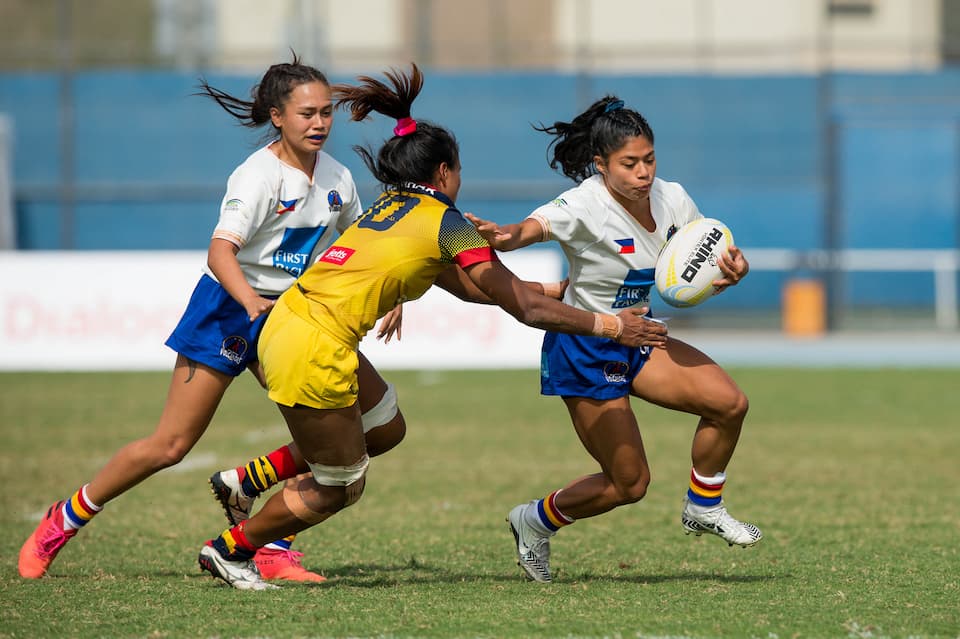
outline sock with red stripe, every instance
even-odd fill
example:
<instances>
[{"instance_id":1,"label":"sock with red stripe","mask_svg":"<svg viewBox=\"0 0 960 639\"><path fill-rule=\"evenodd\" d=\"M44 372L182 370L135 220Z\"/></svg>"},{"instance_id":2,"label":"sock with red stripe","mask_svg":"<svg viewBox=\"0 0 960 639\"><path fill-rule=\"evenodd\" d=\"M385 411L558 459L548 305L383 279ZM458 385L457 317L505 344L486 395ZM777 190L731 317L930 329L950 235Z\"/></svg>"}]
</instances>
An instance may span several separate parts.
<instances>
[{"instance_id":1,"label":"sock with red stripe","mask_svg":"<svg viewBox=\"0 0 960 639\"><path fill-rule=\"evenodd\" d=\"M62 509L64 530L78 530L84 526L97 514L104 508L92 502L87 495L87 485L84 485L69 498L64 503Z\"/></svg>"},{"instance_id":2,"label":"sock with red stripe","mask_svg":"<svg viewBox=\"0 0 960 639\"><path fill-rule=\"evenodd\" d=\"M249 497L256 497L269 488L298 474L295 460L288 446L284 446L266 455L256 458L237 469L241 482L241 487L244 494Z\"/></svg>"},{"instance_id":3,"label":"sock with red stripe","mask_svg":"<svg viewBox=\"0 0 960 639\"><path fill-rule=\"evenodd\" d=\"M556 499L562 490L557 490L546 497L533 503L533 507L525 509L524 516L526 523L544 535L553 535L562 527L572 524L575 520L563 514L556 505Z\"/></svg>"},{"instance_id":4,"label":"sock with red stripe","mask_svg":"<svg viewBox=\"0 0 960 639\"><path fill-rule=\"evenodd\" d=\"M257 547L251 544L245 535L243 529L246 522L245 520L238 525L225 531L210 543L219 554L226 559L232 561L244 561L252 559L256 552Z\"/></svg>"},{"instance_id":5,"label":"sock with red stripe","mask_svg":"<svg viewBox=\"0 0 960 639\"><path fill-rule=\"evenodd\" d=\"M687 495L690 502L702 507L709 508L720 504L722 500L722 492L726 478L725 473L721 472L711 477L708 477L698 474L695 468L691 468L690 482Z\"/></svg>"}]
</instances>

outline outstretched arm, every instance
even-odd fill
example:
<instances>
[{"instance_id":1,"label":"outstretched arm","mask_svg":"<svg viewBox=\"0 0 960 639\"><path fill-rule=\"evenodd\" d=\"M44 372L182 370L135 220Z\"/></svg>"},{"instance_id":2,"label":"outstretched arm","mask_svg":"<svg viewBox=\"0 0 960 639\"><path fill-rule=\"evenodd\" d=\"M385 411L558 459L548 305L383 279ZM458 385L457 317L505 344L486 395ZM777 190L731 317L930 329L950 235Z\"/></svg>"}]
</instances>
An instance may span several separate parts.
<instances>
[{"instance_id":1,"label":"outstretched arm","mask_svg":"<svg viewBox=\"0 0 960 639\"><path fill-rule=\"evenodd\" d=\"M472 223L480 234L484 237L493 248L502 251L511 251L541 241L545 241L543 229L539 222L528 218L519 223L500 226L493 222L481 219L471 213L464 213L464 217Z\"/></svg>"},{"instance_id":2,"label":"outstretched arm","mask_svg":"<svg viewBox=\"0 0 960 639\"><path fill-rule=\"evenodd\" d=\"M465 272L458 265L452 265L436 277L435 284L463 301L485 304L497 304L494 300L477 286ZM535 293L558 299L562 298L567 282L556 282L544 283L529 281L521 281L525 286Z\"/></svg>"},{"instance_id":3,"label":"outstretched arm","mask_svg":"<svg viewBox=\"0 0 960 639\"><path fill-rule=\"evenodd\" d=\"M578 309L535 292L498 261L476 263L464 270L472 282L507 312L521 322L533 327L567 333L607 337L627 345L637 347L641 346L664 347L667 339L667 330L664 324L643 318L649 308L626 309L615 316Z\"/></svg>"}]
</instances>

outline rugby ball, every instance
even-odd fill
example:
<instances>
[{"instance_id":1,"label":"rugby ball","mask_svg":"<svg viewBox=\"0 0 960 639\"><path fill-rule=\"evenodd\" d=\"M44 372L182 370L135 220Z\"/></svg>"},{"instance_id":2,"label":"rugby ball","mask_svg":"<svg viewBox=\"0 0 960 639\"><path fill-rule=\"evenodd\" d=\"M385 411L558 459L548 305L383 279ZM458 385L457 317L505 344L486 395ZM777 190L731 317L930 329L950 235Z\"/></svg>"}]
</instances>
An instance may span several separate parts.
<instances>
[{"instance_id":1,"label":"rugby ball","mask_svg":"<svg viewBox=\"0 0 960 639\"><path fill-rule=\"evenodd\" d=\"M726 253L729 246L733 244L733 237L728 227L717 219L703 218L688 223L676 231L661 249L655 268L655 285L662 299L668 304L675 307L691 307L699 304L715 294L714 280L722 279L723 275L718 265L718 258Z\"/></svg>"}]
</instances>

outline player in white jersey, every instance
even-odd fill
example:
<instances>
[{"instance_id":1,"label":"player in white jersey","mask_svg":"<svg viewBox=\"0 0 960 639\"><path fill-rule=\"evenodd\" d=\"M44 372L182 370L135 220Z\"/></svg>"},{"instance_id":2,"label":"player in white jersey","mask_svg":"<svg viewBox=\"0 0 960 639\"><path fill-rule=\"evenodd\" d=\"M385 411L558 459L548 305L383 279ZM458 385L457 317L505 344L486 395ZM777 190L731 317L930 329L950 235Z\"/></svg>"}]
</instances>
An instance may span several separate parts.
<instances>
[{"instance_id":1,"label":"player in white jersey","mask_svg":"<svg viewBox=\"0 0 960 639\"><path fill-rule=\"evenodd\" d=\"M274 151L275 141L248 157L230 176L222 202L220 218L212 236L238 247L236 258L246 281L256 293L269 296L286 290L311 262L311 258L325 250L339 234L360 216L362 209L353 179L348 169L323 151L318 151L310 174L281 160ZM209 264L204 264L204 272L216 279L216 275Z\"/></svg>"},{"instance_id":2,"label":"player in white jersey","mask_svg":"<svg viewBox=\"0 0 960 639\"><path fill-rule=\"evenodd\" d=\"M729 516L722 498L726 469L734 451L748 407L747 398L723 369L696 348L669 336L662 346L630 348L603 338L546 332L541 363L541 393L562 396L581 442L602 470L579 478L546 496L512 508L507 518L515 540L519 563L531 579L550 582L549 539L563 526L642 499L648 488L650 472L639 427L630 405L631 395L659 406L699 416L692 446L692 469L680 520L686 533L718 535L731 545L752 546L763 537L759 528ZM557 240L568 260L569 283L563 300L572 306L604 314L634 307L649 312L657 254L669 236L684 224L702 215L681 185L657 179L653 132L644 117L615 97L607 95L571 121L537 129L554 136L552 165L579 184L538 209L522 222L501 227L470 215L472 222L497 250L511 250L542 241ZM748 273L749 265L739 249L733 245L719 263L724 277L714 284L721 290L740 281Z\"/></svg>"},{"instance_id":3,"label":"player in white jersey","mask_svg":"<svg viewBox=\"0 0 960 639\"><path fill-rule=\"evenodd\" d=\"M66 499L53 504L21 549L17 568L24 578L41 578L62 547L109 502L159 470L177 464L201 437L232 380L248 368L264 383L257 359L257 337L274 301L333 239L363 212L350 172L322 150L331 130L333 115L330 84L321 72L294 59L292 63L271 65L256 87L252 101L241 100L201 82L201 94L211 98L242 123L253 128L269 124L276 139L254 153L231 175L208 253L208 259L182 319L166 343L178 354L163 412L153 434L122 447L90 481ZM257 492L309 469L294 445L284 446L235 469L214 474L210 481L231 522L247 515ZM392 388L362 356L359 369L360 403L370 455L383 452L398 444L406 429ZM303 581L323 581L323 576L306 570L289 547L291 537L267 546L256 560L265 577Z\"/></svg>"}]
</instances>

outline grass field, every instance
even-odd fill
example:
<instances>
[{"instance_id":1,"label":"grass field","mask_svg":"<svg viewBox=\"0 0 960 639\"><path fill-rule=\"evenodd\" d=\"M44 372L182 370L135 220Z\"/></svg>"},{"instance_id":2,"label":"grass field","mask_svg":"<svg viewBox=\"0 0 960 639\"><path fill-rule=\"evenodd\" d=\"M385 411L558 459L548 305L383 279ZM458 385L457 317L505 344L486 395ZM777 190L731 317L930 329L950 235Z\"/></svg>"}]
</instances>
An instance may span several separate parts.
<instances>
[{"instance_id":1,"label":"grass field","mask_svg":"<svg viewBox=\"0 0 960 639\"><path fill-rule=\"evenodd\" d=\"M0 637L660 637L665 638L960 637L960 501L951 486L960 480L960 372L939 370L808 370L734 369L732 373L751 398L751 411L727 480L726 498L733 514L759 524L766 538L754 549L729 548L717 538L684 536L678 521L688 474L692 418L637 403L654 481L644 501L564 529L553 541L554 584L539 585L522 580L503 516L515 504L540 496L595 468L580 447L560 401L538 396L536 372L391 372L410 428L403 446L372 462L365 496L357 505L298 538L306 565L331 577L322 586L294 585L266 593L236 592L199 573L195 558L202 542L226 527L205 483L209 474L287 441L279 415L252 380L235 383L207 435L179 467L163 472L115 501L63 551L46 579L21 581L15 567L18 550L46 506L77 488L123 443L150 432L163 404L168 374L0 374L0 478L5 489L0 494Z\"/></svg>"}]
</instances>

